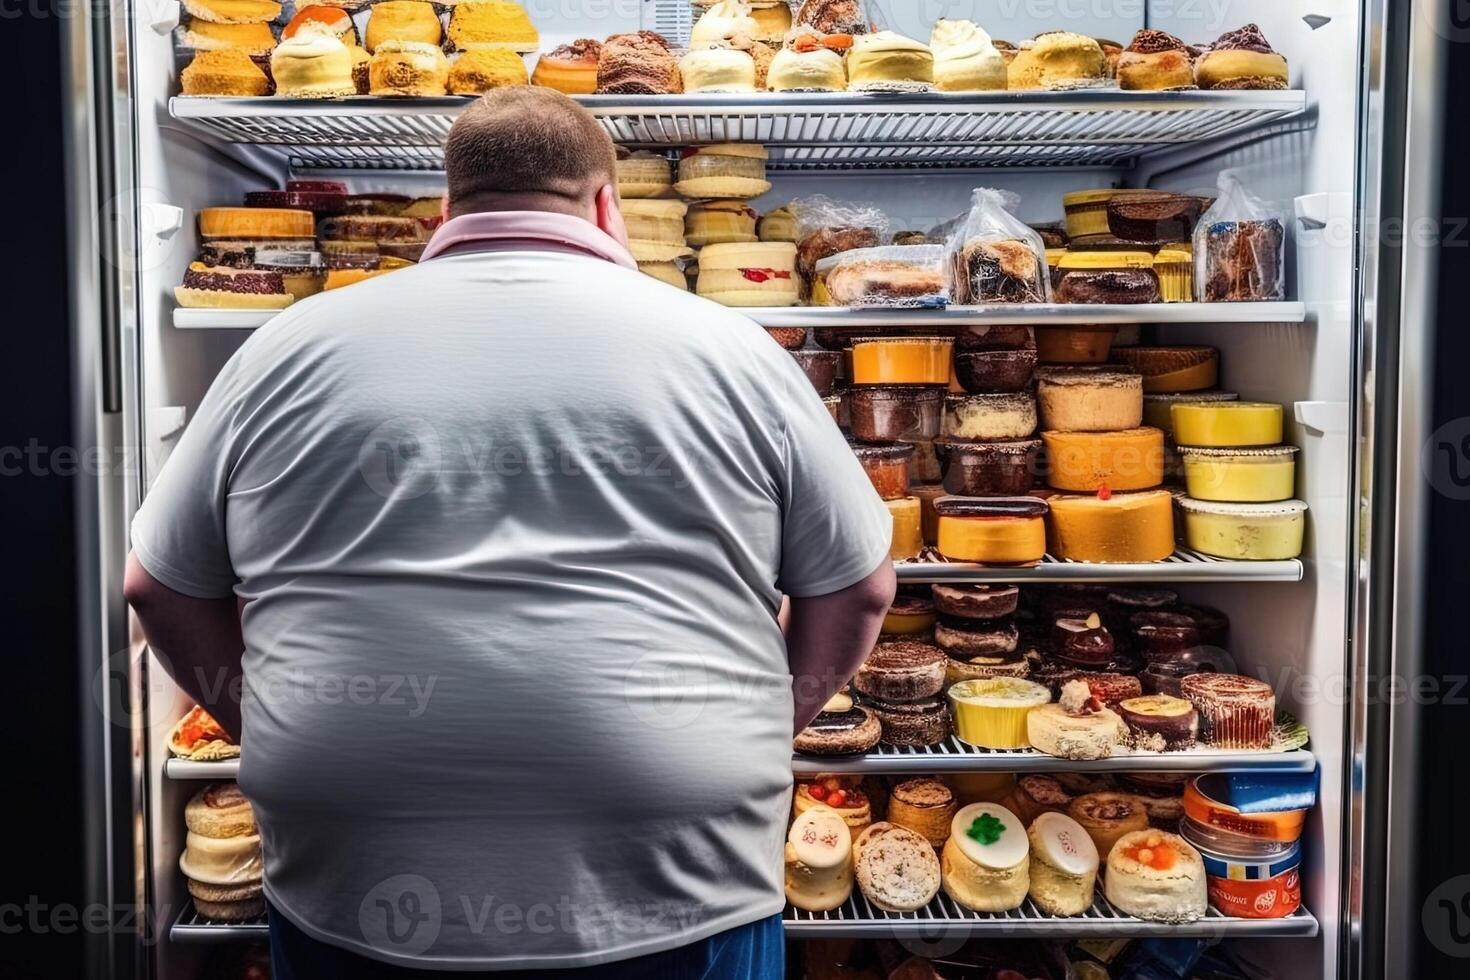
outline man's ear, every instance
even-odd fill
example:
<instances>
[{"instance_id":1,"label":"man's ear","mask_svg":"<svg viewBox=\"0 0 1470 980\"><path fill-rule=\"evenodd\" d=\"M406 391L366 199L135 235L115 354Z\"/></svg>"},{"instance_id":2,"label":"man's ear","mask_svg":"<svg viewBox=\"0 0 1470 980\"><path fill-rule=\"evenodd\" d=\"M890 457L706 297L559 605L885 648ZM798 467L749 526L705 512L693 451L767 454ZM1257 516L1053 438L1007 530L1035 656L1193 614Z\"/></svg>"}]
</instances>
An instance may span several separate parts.
<instances>
[{"instance_id":1,"label":"man's ear","mask_svg":"<svg viewBox=\"0 0 1470 980\"><path fill-rule=\"evenodd\" d=\"M628 242L626 226L620 209L617 187L613 184L605 184L598 190L595 198L596 212L596 223L599 228L627 248Z\"/></svg>"}]
</instances>

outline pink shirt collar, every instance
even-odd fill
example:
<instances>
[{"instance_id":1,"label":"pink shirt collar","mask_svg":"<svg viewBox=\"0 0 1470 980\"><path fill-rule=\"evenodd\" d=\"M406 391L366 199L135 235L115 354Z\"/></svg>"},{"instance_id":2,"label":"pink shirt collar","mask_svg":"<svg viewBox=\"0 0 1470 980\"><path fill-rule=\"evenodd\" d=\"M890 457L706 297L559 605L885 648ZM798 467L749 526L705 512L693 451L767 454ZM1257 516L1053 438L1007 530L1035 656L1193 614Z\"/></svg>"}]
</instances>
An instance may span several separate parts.
<instances>
[{"instance_id":1,"label":"pink shirt collar","mask_svg":"<svg viewBox=\"0 0 1470 980\"><path fill-rule=\"evenodd\" d=\"M535 250L581 254L607 261L637 271L637 265L627 248L590 222L569 215L531 211L505 211L465 214L447 221L434 232L422 256L421 261L441 255L480 251Z\"/></svg>"}]
</instances>

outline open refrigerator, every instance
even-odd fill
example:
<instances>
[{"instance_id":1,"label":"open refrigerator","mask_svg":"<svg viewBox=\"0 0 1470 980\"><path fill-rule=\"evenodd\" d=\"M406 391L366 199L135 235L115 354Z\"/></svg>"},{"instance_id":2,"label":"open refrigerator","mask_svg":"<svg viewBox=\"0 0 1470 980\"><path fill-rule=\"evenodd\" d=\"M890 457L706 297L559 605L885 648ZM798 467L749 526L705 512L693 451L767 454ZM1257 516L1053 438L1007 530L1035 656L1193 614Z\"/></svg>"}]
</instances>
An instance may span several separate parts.
<instances>
[{"instance_id":1,"label":"open refrigerator","mask_svg":"<svg viewBox=\"0 0 1470 980\"><path fill-rule=\"evenodd\" d=\"M1311 507L1301 560L1233 563L1183 550L1155 565L1090 565L1049 560L1029 571L901 567L901 581L1152 582L1229 613L1236 660L1272 685L1311 734L1310 748L1272 756L1213 755L1186 768L1320 770L1320 792L1304 840L1303 912L1279 920L1208 917L1190 928L1152 926L1107 912L1066 920L1027 911L991 916L958 910L899 919L858 906L819 916L788 912L788 937L883 936L940 944L948 937L1110 937L1167 934L1229 939L1278 977L1351 976L1381 967L1385 871L1408 838L1385 831L1393 753L1404 751L1358 682L1412 634L1411 618L1394 604L1400 550L1411 537L1416 476L1393 447L1417 444L1412 389L1399 386L1413 364L1413 300L1425 271L1406 246L1365 232L1403 210L1434 123L1415 107L1434 96L1434 24L1395 4L1326 0L1308 5L1239 0L1226 4L953 4L868 0L877 18L898 32L925 39L936 16L970 17L997 37L1020 39L1056 27L1124 41L1146 26L1199 42L1254 21L1292 66L1288 91L1121 93L1116 90L870 98L817 95L590 97L583 100L622 145L671 153L688 144L752 140L768 146L773 190L755 204L762 211L811 192L880 203L896 227L929 228L963 211L973 187L996 186L1019 194L1022 221L1057 220L1064 192L1117 185L1210 194L1227 169L1288 217L1287 300L1278 303L1079 308L1063 306L902 311L901 327L922 330L968 322L1137 324L1152 343L1209 344L1221 349L1223 388L1287 406L1287 441L1300 447L1296 494ZM193 214L296 177L344 180L353 192L437 193L443 186L439 145L465 99L178 98L175 0L128 0L74 24L66 54L71 84L71 224L82 254L74 271L81 435L125 462L99 475L82 507L88 533L82 568L95 615L83 627L98 708L86 713L94 893L139 908L138 928L112 933L92 951L98 976L200 977L212 947L263 938L264 925L213 925L194 916L178 870L184 803L204 779L228 778L228 767L169 759L165 739L189 702L151 662L120 600L128 521L217 371L266 313L176 309L172 291L197 250ZM572 38L651 28L680 41L697 15L685 0L614 0L608 3L527 3L545 51ZM845 764L861 772L1050 771L1065 767L1048 758L943 749L919 755L888 751ZM836 307L748 311L766 326L843 326L898 322ZM1180 763L1129 758L1089 765L1178 770ZM1366 520L1373 499L1392 502L1379 527ZM834 767L798 757L797 773Z\"/></svg>"}]
</instances>

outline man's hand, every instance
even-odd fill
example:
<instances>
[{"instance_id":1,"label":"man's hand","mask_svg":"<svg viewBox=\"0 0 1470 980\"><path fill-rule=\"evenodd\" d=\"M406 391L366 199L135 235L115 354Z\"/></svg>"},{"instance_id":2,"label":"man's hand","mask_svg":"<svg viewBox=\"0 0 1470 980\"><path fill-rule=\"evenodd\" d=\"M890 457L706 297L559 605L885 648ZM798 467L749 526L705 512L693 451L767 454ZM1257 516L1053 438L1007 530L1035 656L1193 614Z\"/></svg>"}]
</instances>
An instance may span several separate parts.
<instances>
[{"instance_id":1,"label":"man's hand","mask_svg":"<svg viewBox=\"0 0 1470 980\"><path fill-rule=\"evenodd\" d=\"M130 553L125 574L124 596L139 620L151 648L161 656L174 681L213 716L238 745L240 739L241 721L238 694L241 685L243 644L239 605L236 598L201 599L183 595L159 583Z\"/></svg>"},{"instance_id":2,"label":"man's hand","mask_svg":"<svg viewBox=\"0 0 1470 980\"><path fill-rule=\"evenodd\" d=\"M886 556L871 574L848 588L823 596L790 599L782 621L787 644L789 668L793 677L794 711L794 733L801 731L814 719L831 695L841 689L871 652L896 591L896 576Z\"/></svg>"}]
</instances>

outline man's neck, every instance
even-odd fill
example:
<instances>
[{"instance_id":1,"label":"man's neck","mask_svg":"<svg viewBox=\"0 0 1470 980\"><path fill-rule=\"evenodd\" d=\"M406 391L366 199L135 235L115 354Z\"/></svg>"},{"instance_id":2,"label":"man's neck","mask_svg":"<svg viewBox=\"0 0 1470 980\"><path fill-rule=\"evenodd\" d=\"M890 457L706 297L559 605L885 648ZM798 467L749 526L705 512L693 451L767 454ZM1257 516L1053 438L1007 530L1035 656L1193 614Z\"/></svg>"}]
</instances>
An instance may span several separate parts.
<instances>
[{"instance_id":1,"label":"man's neck","mask_svg":"<svg viewBox=\"0 0 1470 980\"><path fill-rule=\"evenodd\" d=\"M590 199L566 196L544 192L503 193L482 194L451 201L448 210L448 217L453 218L468 214L512 211L553 213L577 218L596 224L596 204Z\"/></svg>"}]
</instances>

